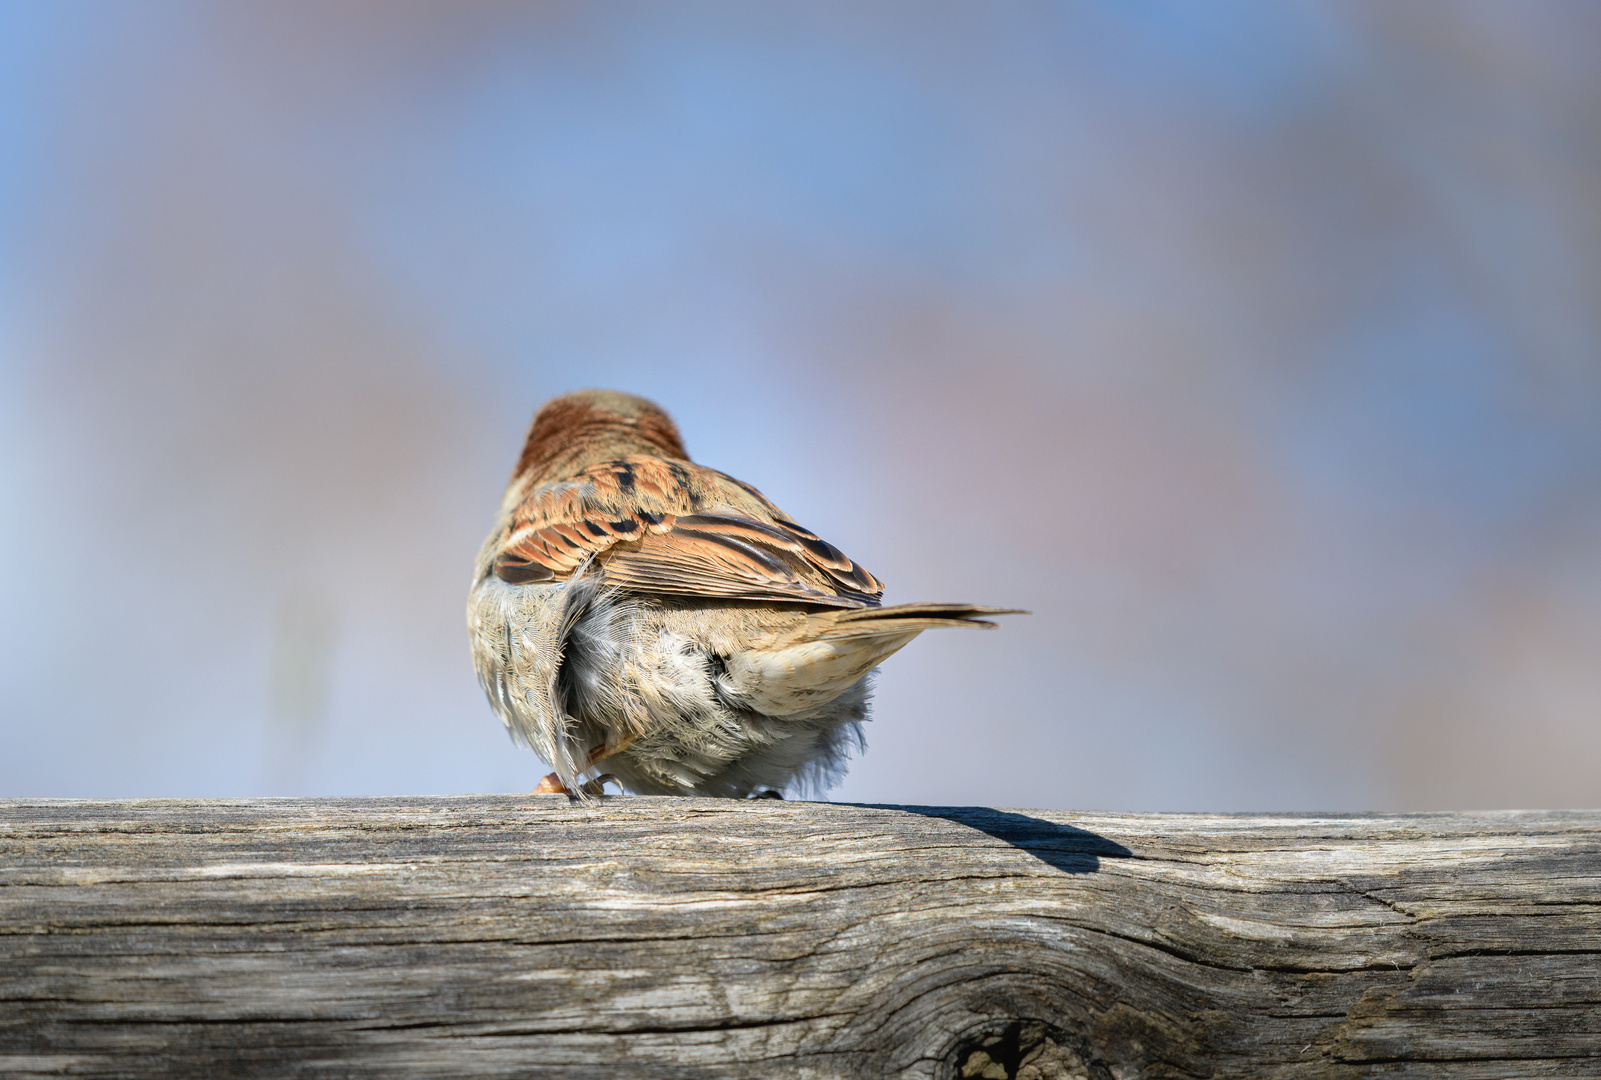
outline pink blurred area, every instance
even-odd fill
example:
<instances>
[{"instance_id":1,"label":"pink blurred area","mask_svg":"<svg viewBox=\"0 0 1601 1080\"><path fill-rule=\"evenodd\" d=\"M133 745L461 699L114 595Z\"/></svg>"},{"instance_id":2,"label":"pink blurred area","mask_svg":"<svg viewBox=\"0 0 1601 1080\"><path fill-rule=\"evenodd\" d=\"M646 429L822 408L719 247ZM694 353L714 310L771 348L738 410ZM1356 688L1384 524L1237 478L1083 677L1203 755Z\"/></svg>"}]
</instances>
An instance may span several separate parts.
<instances>
[{"instance_id":1,"label":"pink blurred area","mask_svg":"<svg viewBox=\"0 0 1601 1080\"><path fill-rule=\"evenodd\" d=\"M993 633L929 633L884 665L865 755L831 799L1127 809L1350 809L1592 806L1601 801L1601 64L1601 9L1585 3L867 4L337 3L13 5L0 18L0 463L0 797L529 791L545 769L508 740L474 684L462 615L471 564L534 408L567 389L606 385L652 396L677 417L695 458L749 481L887 582L886 601L965 600L1032 609Z\"/></svg>"}]
</instances>

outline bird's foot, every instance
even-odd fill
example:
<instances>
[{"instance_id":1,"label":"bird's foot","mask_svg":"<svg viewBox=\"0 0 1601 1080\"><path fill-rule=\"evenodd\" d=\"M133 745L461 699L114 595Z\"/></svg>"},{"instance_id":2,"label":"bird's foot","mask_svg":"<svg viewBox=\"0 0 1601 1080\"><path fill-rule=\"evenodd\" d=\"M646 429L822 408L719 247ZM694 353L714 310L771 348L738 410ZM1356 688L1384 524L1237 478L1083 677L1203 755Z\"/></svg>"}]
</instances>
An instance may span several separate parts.
<instances>
[{"instance_id":1,"label":"bird's foot","mask_svg":"<svg viewBox=\"0 0 1601 1080\"><path fill-rule=\"evenodd\" d=\"M600 796L604 794L604 785L609 782L616 785L621 790L622 786L619 780L612 774L603 774L581 785L580 791L587 796ZM573 796L573 792L564 785L558 775L554 772L547 775L534 790L533 794L543 794L552 793Z\"/></svg>"},{"instance_id":2,"label":"bird's foot","mask_svg":"<svg viewBox=\"0 0 1601 1080\"><path fill-rule=\"evenodd\" d=\"M756 800L769 799L780 800L784 800L784 796L779 790L768 789L750 795L749 799Z\"/></svg>"}]
</instances>

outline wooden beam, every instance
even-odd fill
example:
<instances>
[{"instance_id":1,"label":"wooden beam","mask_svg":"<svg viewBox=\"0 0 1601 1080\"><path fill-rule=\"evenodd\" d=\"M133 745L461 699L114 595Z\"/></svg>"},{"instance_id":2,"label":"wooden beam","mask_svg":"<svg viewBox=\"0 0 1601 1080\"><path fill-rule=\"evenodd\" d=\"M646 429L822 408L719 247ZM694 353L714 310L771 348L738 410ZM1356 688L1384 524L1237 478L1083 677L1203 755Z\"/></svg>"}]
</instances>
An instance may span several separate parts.
<instances>
[{"instance_id":1,"label":"wooden beam","mask_svg":"<svg viewBox=\"0 0 1601 1080\"><path fill-rule=\"evenodd\" d=\"M558 796L83 802L0 801L0 1074L141 1077L1029 1077L1412 1077L1601 1076L1601 811L1400 815L1210 815L1090 813L619 797L584 806Z\"/></svg>"}]
</instances>

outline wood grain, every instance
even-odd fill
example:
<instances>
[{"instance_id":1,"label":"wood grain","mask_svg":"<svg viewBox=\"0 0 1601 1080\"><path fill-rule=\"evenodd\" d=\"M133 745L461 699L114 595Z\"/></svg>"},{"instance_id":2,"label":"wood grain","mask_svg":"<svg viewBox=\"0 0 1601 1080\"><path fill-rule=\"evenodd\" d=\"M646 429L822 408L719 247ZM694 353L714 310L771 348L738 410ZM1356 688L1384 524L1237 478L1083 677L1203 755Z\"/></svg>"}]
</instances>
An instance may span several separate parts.
<instances>
[{"instance_id":1,"label":"wood grain","mask_svg":"<svg viewBox=\"0 0 1601 1080\"><path fill-rule=\"evenodd\" d=\"M156 1077L1095 1077L1601 1077L1601 811L1406 815L1156 815L617 797L587 807L558 796L0 803L0 1075Z\"/></svg>"}]
</instances>

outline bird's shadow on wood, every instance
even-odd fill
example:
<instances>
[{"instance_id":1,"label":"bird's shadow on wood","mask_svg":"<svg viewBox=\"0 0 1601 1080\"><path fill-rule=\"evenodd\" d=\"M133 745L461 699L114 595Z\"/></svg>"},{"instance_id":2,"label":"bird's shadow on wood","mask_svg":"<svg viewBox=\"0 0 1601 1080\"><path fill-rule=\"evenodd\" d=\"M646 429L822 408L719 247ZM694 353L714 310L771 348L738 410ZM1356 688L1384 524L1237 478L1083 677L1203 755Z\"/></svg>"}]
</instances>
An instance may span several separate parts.
<instances>
[{"instance_id":1,"label":"bird's shadow on wood","mask_svg":"<svg viewBox=\"0 0 1601 1080\"><path fill-rule=\"evenodd\" d=\"M1065 873L1078 874L1098 872L1101 858L1133 857L1129 849L1096 833L1068 825L1058 824L1028 815L982 807L947 807L871 804L856 804L865 808L894 810L951 822L974 829L1004 842Z\"/></svg>"}]
</instances>

